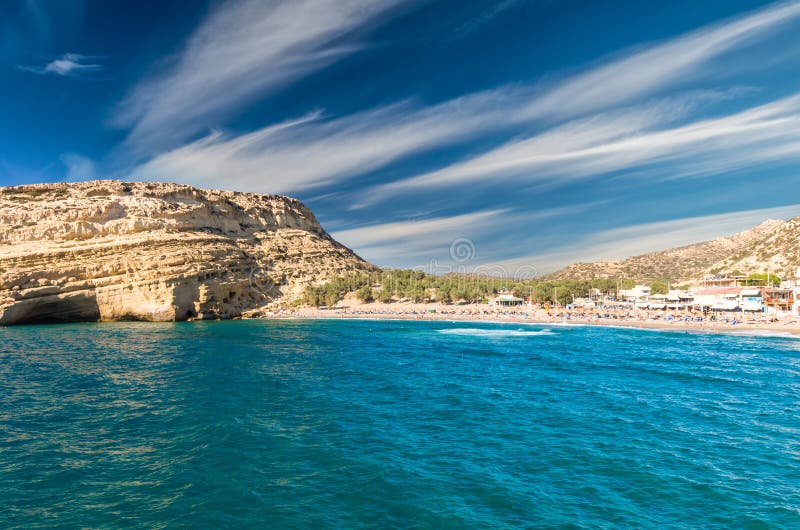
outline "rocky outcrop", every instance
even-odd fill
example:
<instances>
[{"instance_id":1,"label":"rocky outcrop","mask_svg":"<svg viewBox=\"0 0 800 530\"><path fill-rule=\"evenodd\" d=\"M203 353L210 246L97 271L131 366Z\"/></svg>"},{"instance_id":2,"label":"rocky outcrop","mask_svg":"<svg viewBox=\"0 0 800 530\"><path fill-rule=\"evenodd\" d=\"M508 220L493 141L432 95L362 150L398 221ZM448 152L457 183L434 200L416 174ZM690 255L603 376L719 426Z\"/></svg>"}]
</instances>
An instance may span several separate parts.
<instances>
[{"instance_id":1,"label":"rocky outcrop","mask_svg":"<svg viewBox=\"0 0 800 530\"><path fill-rule=\"evenodd\" d=\"M800 263L800 217L789 220L768 220L751 229L730 236L695 244L631 257L618 261L582 263L576 263L549 275L548 279L628 278L646 282L661 280L674 282L687 282L718 274L738 274L771 271L780 275L792 276Z\"/></svg>"},{"instance_id":2,"label":"rocky outcrop","mask_svg":"<svg viewBox=\"0 0 800 530\"><path fill-rule=\"evenodd\" d=\"M136 320L159 321L236 317L290 303L299 297L307 285L320 283L347 272L368 270L373 267L327 235L308 208L293 198L233 192L203 190L184 185L111 181L97 181L68 184L45 184L0 188L0 325L43 322Z\"/></svg>"}]
</instances>

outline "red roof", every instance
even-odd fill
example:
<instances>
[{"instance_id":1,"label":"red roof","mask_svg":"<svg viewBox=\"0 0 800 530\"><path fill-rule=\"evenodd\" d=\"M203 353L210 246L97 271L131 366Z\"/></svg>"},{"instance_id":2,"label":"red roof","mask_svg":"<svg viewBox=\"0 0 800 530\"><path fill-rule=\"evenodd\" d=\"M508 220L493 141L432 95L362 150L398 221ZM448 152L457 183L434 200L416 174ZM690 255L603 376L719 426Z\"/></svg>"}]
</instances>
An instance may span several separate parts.
<instances>
[{"instance_id":1,"label":"red roof","mask_svg":"<svg viewBox=\"0 0 800 530\"><path fill-rule=\"evenodd\" d=\"M698 290L693 293L696 295L715 295L736 294L740 294L743 288L739 287L711 287Z\"/></svg>"}]
</instances>

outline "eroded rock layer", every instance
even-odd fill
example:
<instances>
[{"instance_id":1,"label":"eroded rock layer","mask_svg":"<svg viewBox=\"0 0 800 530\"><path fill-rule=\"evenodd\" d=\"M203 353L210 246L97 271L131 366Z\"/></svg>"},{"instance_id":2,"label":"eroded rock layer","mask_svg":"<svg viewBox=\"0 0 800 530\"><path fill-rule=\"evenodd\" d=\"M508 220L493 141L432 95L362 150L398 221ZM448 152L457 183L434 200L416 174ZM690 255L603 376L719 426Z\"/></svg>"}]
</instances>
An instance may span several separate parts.
<instances>
[{"instance_id":1,"label":"eroded rock layer","mask_svg":"<svg viewBox=\"0 0 800 530\"><path fill-rule=\"evenodd\" d=\"M171 321L193 318L230 318L261 311L296 300L308 284L319 283L341 274L370 269L370 265L331 238L302 203L292 198L223 191L203 190L176 184L97 181L67 184L47 184L0 188L0 325L41 322L138 320Z\"/></svg>"}]
</instances>

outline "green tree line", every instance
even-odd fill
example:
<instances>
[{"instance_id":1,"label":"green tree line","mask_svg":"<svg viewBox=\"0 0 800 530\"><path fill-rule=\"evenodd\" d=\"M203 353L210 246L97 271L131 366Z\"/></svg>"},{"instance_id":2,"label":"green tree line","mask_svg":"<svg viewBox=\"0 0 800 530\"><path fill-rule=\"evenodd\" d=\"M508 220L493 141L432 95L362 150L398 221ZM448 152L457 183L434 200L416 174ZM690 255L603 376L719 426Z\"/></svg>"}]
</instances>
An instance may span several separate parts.
<instances>
[{"instance_id":1,"label":"green tree line","mask_svg":"<svg viewBox=\"0 0 800 530\"><path fill-rule=\"evenodd\" d=\"M532 297L538 303L552 303L569 304L574 298L590 296L592 289L598 289L601 293L614 296L619 288L628 289L634 286L633 280L618 278L600 278L592 280L568 280L514 279L468 275L450 275L436 276L420 271L405 269L386 269L373 272L340 276L320 286L310 286L306 289L303 302L312 306L333 306L350 293L356 293L357 298L365 302L376 300L383 302L395 300L408 300L416 302L473 303L484 302L502 292L509 292L524 298Z\"/></svg>"}]
</instances>

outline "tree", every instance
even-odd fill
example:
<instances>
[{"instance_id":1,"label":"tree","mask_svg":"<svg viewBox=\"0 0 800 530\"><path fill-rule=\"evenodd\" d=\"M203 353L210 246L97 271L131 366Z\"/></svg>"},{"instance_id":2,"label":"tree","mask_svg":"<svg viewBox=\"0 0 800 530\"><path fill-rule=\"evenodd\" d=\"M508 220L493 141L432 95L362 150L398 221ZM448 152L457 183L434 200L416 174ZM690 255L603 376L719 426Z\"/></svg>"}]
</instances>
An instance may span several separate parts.
<instances>
[{"instance_id":1,"label":"tree","mask_svg":"<svg viewBox=\"0 0 800 530\"><path fill-rule=\"evenodd\" d=\"M382 303L387 303L391 302L392 298L392 294L388 289L384 288L378 292L377 299Z\"/></svg>"},{"instance_id":2,"label":"tree","mask_svg":"<svg viewBox=\"0 0 800 530\"><path fill-rule=\"evenodd\" d=\"M412 295L413 300L415 303L419 303L429 300L425 289L420 286L416 286L418 287L413 288Z\"/></svg>"},{"instance_id":3,"label":"tree","mask_svg":"<svg viewBox=\"0 0 800 530\"><path fill-rule=\"evenodd\" d=\"M765 286L769 285L778 286L781 284L781 278L774 274L770 273L753 273L748 275L745 281L747 285L752 286Z\"/></svg>"},{"instance_id":4,"label":"tree","mask_svg":"<svg viewBox=\"0 0 800 530\"><path fill-rule=\"evenodd\" d=\"M324 296L325 305L331 307L336 305L340 299L339 293L335 290L331 288L332 289L326 289Z\"/></svg>"},{"instance_id":5,"label":"tree","mask_svg":"<svg viewBox=\"0 0 800 530\"><path fill-rule=\"evenodd\" d=\"M534 294L535 299L540 303L550 303L554 302L554 298L553 285L549 283L540 283L535 287Z\"/></svg>"},{"instance_id":6,"label":"tree","mask_svg":"<svg viewBox=\"0 0 800 530\"><path fill-rule=\"evenodd\" d=\"M651 294L667 294L669 289L667 284L662 281L654 281L650 286L651 290Z\"/></svg>"},{"instance_id":7,"label":"tree","mask_svg":"<svg viewBox=\"0 0 800 530\"><path fill-rule=\"evenodd\" d=\"M363 302L370 302L373 298L373 293L371 288L367 284L358 289L356 295L359 300Z\"/></svg>"},{"instance_id":8,"label":"tree","mask_svg":"<svg viewBox=\"0 0 800 530\"><path fill-rule=\"evenodd\" d=\"M564 288L559 288L557 291L557 302L561 305L566 305L572 303L573 299L573 293L568 290L570 289Z\"/></svg>"},{"instance_id":9,"label":"tree","mask_svg":"<svg viewBox=\"0 0 800 530\"><path fill-rule=\"evenodd\" d=\"M305 294L304 298L306 303L311 306L318 307L323 305L323 290L319 287L312 286L308 286L305 291Z\"/></svg>"},{"instance_id":10,"label":"tree","mask_svg":"<svg viewBox=\"0 0 800 530\"><path fill-rule=\"evenodd\" d=\"M603 293L607 294L611 294L616 293L617 280L610 278L599 278L592 281L592 287L599 289Z\"/></svg>"},{"instance_id":11,"label":"tree","mask_svg":"<svg viewBox=\"0 0 800 530\"><path fill-rule=\"evenodd\" d=\"M452 287L449 281L437 289L436 294L437 298L440 302L449 303L453 302L453 291Z\"/></svg>"},{"instance_id":12,"label":"tree","mask_svg":"<svg viewBox=\"0 0 800 530\"><path fill-rule=\"evenodd\" d=\"M462 288L458 288L453 296L456 302L461 302L462 300L468 303L470 302L470 297L469 293L466 289Z\"/></svg>"},{"instance_id":13,"label":"tree","mask_svg":"<svg viewBox=\"0 0 800 530\"><path fill-rule=\"evenodd\" d=\"M467 288L466 290L467 296L466 300L470 303L475 303L480 302L483 298L483 293L478 285Z\"/></svg>"}]
</instances>

